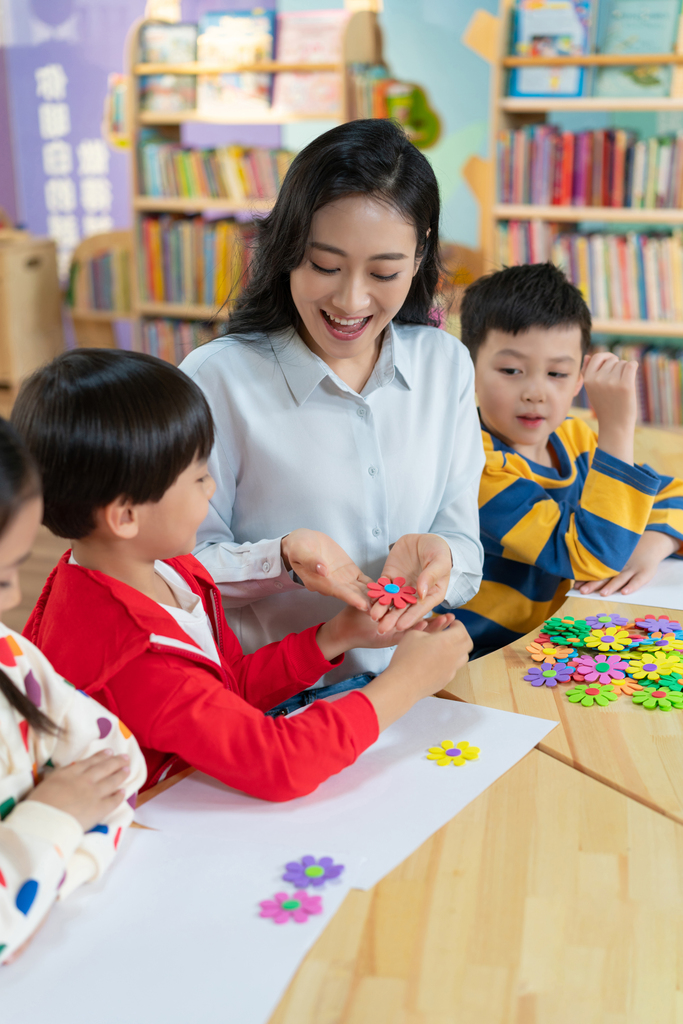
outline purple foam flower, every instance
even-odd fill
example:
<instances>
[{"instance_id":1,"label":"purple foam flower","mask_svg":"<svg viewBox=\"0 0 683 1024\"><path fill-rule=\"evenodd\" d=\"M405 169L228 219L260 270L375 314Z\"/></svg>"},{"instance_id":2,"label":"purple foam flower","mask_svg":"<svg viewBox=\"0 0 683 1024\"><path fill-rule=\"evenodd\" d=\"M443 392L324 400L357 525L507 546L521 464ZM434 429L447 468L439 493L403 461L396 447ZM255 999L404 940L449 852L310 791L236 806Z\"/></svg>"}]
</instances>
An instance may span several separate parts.
<instances>
[{"instance_id":1,"label":"purple foam flower","mask_svg":"<svg viewBox=\"0 0 683 1024\"><path fill-rule=\"evenodd\" d=\"M663 616L657 617L652 614L648 614L643 619L637 619L635 623L637 627L645 629L649 632L656 632L667 633L679 631L683 628L680 622L674 620L670 620L668 616Z\"/></svg>"},{"instance_id":2,"label":"purple foam flower","mask_svg":"<svg viewBox=\"0 0 683 1024\"><path fill-rule=\"evenodd\" d=\"M619 655L595 656L584 654L572 660L575 671L573 679L593 683L597 681L601 684L608 684L615 680L624 679L629 664L621 659Z\"/></svg>"},{"instance_id":3,"label":"purple foam flower","mask_svg":"<svg viewBox=\"0 0 683 1024\"><path fill-rule=\"evenodd\" d=\"M556 686L558 682L567 682L571 679L573 670L569 665L559 663L551 664L545 662L539 666L532 666L524 679L533 685L539 687L543 685L550 687Z\"/></svg>"},{"instance_id":4,"label":"purple foam flower","mask_svg":"<svg viewBox=\"0 0 683 1024\"><path fill-rule=\"evenodd\" d=\"M292 917L296 923L305 923L310 915L322 913L322 898L318 896L311 896L303 890L299 890L291 894L281 892L276 894L272 900L264 900L259 903L261 910L259 916L265 918L272 918L275 924L286 924Z\"/></svg>"},{"instance_id":5,"label":"purple foam flower","mask_svg":"<svg viewBox=\"0 0 683 1024\"><path fill-rule=\"evenodd\" d=\"M290 862L285 865L286 869L283 880L295 885L300 888L304 888L310 885L318 887L326 881L336 878L344 871L344 864L334 864L332 857L323 857L317 860L313 856L307 855L302 857L300 861Z\"/></svg>"},{"instance_id":6,"label":"purple foam flower","mask_svg":"<svg viewBox=\"0 0 683 1024\"><path fill-rule=\"evenodd\" d=\"M585 621L592 628L606 628L613 625L622 626L626 626L628 622L627 618L616 613L603 613L599 615L587 616Z\"/></svg>"}]
</instances>

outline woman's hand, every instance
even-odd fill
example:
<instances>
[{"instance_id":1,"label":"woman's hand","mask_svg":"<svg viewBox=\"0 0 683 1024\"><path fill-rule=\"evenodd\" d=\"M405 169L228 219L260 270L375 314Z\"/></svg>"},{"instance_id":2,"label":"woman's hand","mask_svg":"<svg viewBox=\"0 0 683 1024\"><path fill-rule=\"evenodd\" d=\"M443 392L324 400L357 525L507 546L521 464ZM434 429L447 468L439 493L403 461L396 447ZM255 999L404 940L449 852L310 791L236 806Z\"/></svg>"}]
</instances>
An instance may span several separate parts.
<instances>
[{"instance_id":1,"label":"woman's hand","mask_svg":"<svg viewBox=\"0 0 683 1024\"><path fill-rule=\"evenodd\" d=\"M403 577L408 584L416 587L419 601L403 610L377 604L372 605L371 618L381 623L380 632L389 632L395 629L401 631L409 629L445 598L453 565L450 547L441 536L429 534L405 534L393 546L381 574L390 578Z\"/></svg>"},{"instance_id":2,"label":"woman's hand","mask_svg":"<svg viewBox=\"0 0 683 1024\"><path fill-rule=\"evenodd\" d=\"M455 616L451 613L436 616L429 621L421 619L408 631L395 629L387 632L379 632L378 623L365 613L353 608L347 607L318 629L316 640L323 656L329 661L354 648L370 648L374 649L390 647L399 643L411 631L438 633L449 627L455 620Z\"/></svg>"},{"instance_id":3,"label":"woman's hand","mask_svg":"<svg viewBox=\"0 0 683 1024\"><path fill-rule=\"evenodd\" d=\"M646 584L652 579L661 561L679 550L680 542L675 538L661 532L648 530L644 532L633 551L623 570L611 578L574 584L582 594L588 595L599 591L599 597L607 597L615 593L630 594Z\"/></svg>"},{"instance_id":4,"label":"woman's hand","mask_svg":"<svg viewBox=\"0 0 683 1024\"><path fill-rule=\"evenodd\" d=\"M287 570L293 570L308 590L337 598L347 604L364 612L370 611L370 603L367 594L367 584L372 581L359 569L342 548L328 536L321 532L303 528L296 530L284 537L281 543L281 554Z\"/></svg>"},{"instance_id":5,"label":"woman's hand","mask_svg":"<svg viewBox=\"0 0 683 1024\"><path fill-rule=\"evenodd\" d=\"M125 794L123 787L130 771L128 754L114 755L112 750L103 750L88 758L54 770L30 792L26 799L33 800L53 806L73 816L86 832L102 821L123 801Z\"/></svg>"}]
</instances>

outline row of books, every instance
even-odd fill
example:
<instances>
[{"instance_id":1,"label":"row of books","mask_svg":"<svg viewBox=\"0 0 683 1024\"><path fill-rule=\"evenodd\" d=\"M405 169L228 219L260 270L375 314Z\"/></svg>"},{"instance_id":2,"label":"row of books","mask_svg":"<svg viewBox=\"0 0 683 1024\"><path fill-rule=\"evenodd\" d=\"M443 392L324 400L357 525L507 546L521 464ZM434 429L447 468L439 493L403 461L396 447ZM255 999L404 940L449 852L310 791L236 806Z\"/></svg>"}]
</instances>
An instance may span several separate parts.
<instances>
[{"instance_id":1,"label":"row of books","mask_svg":"<svg viewBox=\"0 0 683 1024\"><path fill-rule=\"evenodd\" d=\"M114 250L96 256L88 261L72 263L69 297L73 306L80 310L88 309L120 312L125 313L131 309L130 280L130 265L129 252L122 250Z\"/></svg>"},{"instance_id":2,"label":"row of books","mask_svg":"<svg viewBox=\"0 0 683 1024\"><path fill-rule=\"evenodd\" d=\"M212 149L186 149L172 143L149 141L140 146L140 174L143 193L150 196L224 198L238 203L253 199L275 199L294 154L283 149L245 148L235 145Z\"/></svg>"},{"instance_id":3,"label":"row of books","mask_svg":"<svg viewBox=\"0 0 683 1024\"><path fill-rule=\"evenodd\" d=\"M141 217L139 244L142 255L139 287L143 300L205 305L218 307L238 295L247 266L248 244L252 229L250 225L239 225L232 220L224 219L209 221L199 217L178 217L164 215Z\"/></svg>"},{"instance_id":4,"label":"row of books","mask_svg":"<svg viewBox=\"0 0 683 1024\"><path fill-rule=\"evenodd\" d=\"M638 387L638 417L640 422L671 426L683 426L683 350L669 349L641 344L618 342L610 347L621 358L627 360L637 360L639 364L637 379ZM586 408L590 407L584 388L574 404Z\"/></svg>"},{"instance_id":5,"label":"row of books","mask_svg":"<svg viewBox=\"0 0 683 1024\"><path fill-rule=\"evenodd\" d=\"M392 78L385 65L363 64L351 64L349 68L348 87L348 116L350 120L365 118L390 118L400 123L413 143L419 148L427 148L438 140L441 129L440 118L431 107L424 91L420 86Z\"/></svg>"},{"instance_id":6,"label":"row of books","mask_svg":"<svg viewBox=\"0 0 683 1024\"><path fill-rule=\"evenodd\" d=\"M199 322L168 319L149 319L142 322L142 351L177 365L195 348L211 339L219 333L216 329Z\"/></svg>"},{"instance_id":7,"label":"row of books","mask_svg":"<svg viewBox=\"0 0 683 1024\"><path fill-rule=\"evenodd\" d=\"M603 233L588 234L559 230L558 225L545 222L510 222L498 225L497 242L498 262L505 265L551 261L562 268L572 282L580 288L594 316L601 319L651 320L683 322L683 233L676 229L670 234L649 234L630 232L625 234Z\"/></svg>"},{"instance_id":8,"label":"row of books","mask_svg":"<svg viewBox=\"0 0 683 1024\"><path fill-rule=\"evenodd\" d=\"M577 55L596 52L603 54L666 54L681 46L681 0L515 0L512 40L516 55L544 57ZM566 96L595 95L605 97L651 97L680 96L683 88L682 68L648 62L641 65L614 65L591 68L545 65L523 67L512 71L509 86L511 96Z\"/></svg>"},{"instance_id":9,"label":"row of books","mask_svg":"<svg viewBox=\"0 0 683 1024\"><path fill-rule=\"evenodd\" d=\"M636 133L620 129L571 132L544 124L500 131L498 139L498 199L504 203L531 203L537 205L564 205L648 208L683 208L683 130L673 135L639 139Z\"/></svg>"}]
</instances>

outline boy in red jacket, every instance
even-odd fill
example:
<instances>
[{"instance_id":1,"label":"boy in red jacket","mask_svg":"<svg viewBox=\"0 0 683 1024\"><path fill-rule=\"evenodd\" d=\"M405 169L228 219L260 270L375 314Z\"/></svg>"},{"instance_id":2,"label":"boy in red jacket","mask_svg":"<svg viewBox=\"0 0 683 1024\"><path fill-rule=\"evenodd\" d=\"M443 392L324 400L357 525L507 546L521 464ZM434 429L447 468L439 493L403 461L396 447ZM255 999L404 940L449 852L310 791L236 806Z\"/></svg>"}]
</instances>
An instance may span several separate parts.
<instances>
[{"instance_id":1,"label":"boy in red jacket","mask_svg":"<svg viewBox=\"0 0 683 1024\"><path fill-rule=\"evenodd\" d=\"M22 387L11 415L43 472L46 526L73 545L50 575L24 633L39 646L60 673L111 710L133 731L147 759L148 787L191 765L242 791L268 800L285 800L312 792L320 782L348 765L417 700L444 687L466 660L471 643L465 629L446 615L401 634L379 635L370 615L348 606L331 620L245 656L225 620L219 594L205 568L189 553L215 487L205 465L213 443L213 423L204 395L192 381L170 364L139 353L103 350L73 350L36 372ZM265 712L313 684L355 646L392 646L401 641L388 669L365 686L331 703L319 700L292 718L268 716Z\"/></svg>"}]
</instances>

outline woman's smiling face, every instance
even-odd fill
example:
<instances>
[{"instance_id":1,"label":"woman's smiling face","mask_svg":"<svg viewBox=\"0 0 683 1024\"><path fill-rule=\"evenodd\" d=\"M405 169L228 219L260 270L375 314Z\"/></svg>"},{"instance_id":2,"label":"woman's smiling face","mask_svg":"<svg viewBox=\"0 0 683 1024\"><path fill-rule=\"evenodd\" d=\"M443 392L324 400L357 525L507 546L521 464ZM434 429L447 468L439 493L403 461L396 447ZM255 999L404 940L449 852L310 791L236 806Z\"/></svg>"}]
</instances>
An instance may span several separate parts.
<instances>
[{"instance_id":1,"label":"woman's smiling face","mask_svg":"<svg viewBox=\"0 0 683 1024\"><path fill-rule=\"evenodd\" d=\"M304 262L290 274L291 294L302 322L300 333L307 346L334 368L339 360L362 359L373 353L385 327L402 307L419 264L415 227L393 207L368 195L350 195L322 207L313 217Z\"/></svg>"}]
</instances>

